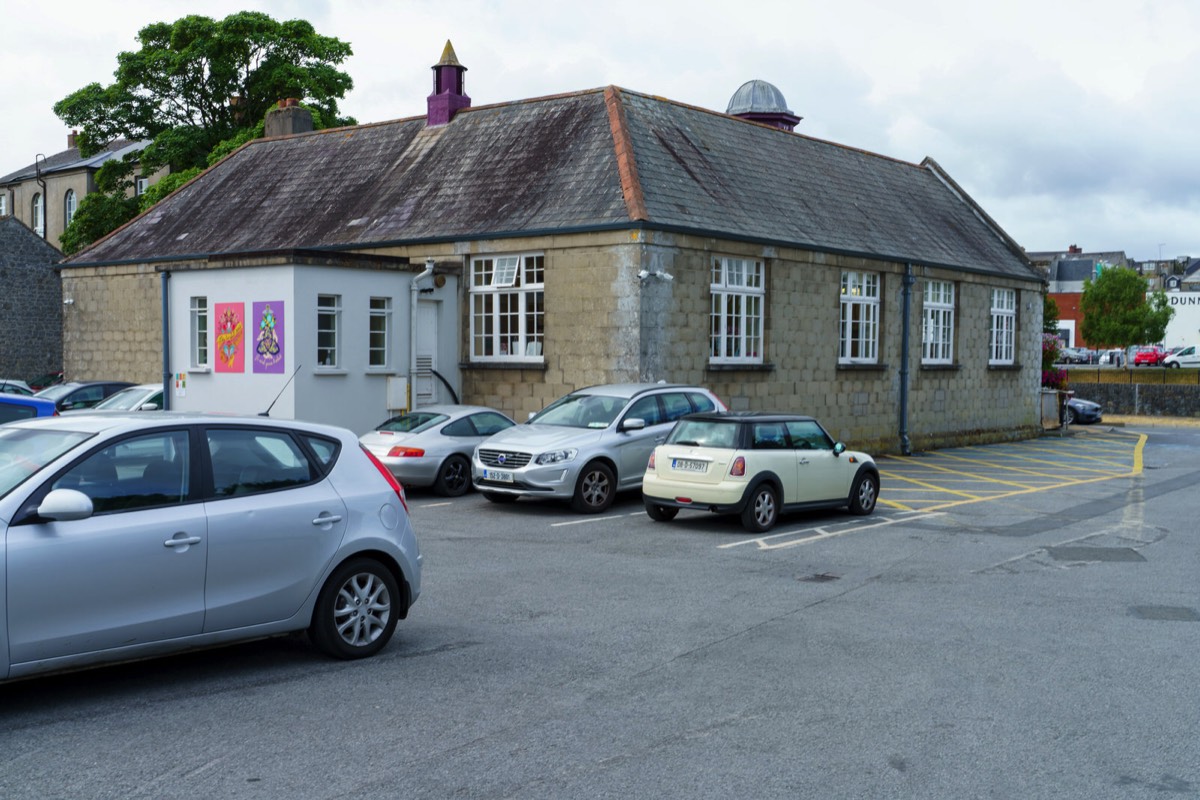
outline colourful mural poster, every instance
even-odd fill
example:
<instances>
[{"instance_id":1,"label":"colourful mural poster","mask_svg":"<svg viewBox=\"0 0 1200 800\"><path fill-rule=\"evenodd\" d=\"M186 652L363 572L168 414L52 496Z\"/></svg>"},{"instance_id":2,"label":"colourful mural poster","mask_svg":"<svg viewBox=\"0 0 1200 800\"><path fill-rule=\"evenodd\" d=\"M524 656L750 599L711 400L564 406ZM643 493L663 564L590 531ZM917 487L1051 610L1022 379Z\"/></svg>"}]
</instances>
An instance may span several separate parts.
<instances>
[{"instance_id":1,"label":"colourful mural poster","mask_svg":"<svg viewBox=\"0 0 1200 800\"><path fill-rule=\"evenodd\" d=\"M216 303L214 307L216 318L216 372L244 372L244 303Z\"/></svg>"},{"instance_id":2,"label":"colourful mural poster","mask_svg":"<svg viewBox=\"0 0 1200 800\"><path fill-rule=\"evenodd\" d=\"M253 303L254 343L252 354L253 373L284 373L284 305L282 301Z\"/></svg>"}]
</instances>

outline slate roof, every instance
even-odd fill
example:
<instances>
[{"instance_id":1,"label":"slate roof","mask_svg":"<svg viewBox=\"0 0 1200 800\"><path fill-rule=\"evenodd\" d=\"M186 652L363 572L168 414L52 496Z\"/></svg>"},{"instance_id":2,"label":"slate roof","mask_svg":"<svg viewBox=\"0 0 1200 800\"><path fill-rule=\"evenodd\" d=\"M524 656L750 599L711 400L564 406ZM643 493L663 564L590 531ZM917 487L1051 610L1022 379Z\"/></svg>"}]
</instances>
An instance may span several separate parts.
<instances>
[{"instance_id":1,"label":"slate roof","mask_svg":"<svg viewBox=\"0 0 1200 800\"><path fill-rule=\"evenodd\" d=\"M38 269L51 266L61 260L62 254L58 249L44 240L15 216L0 217L0 269L16 268L21 269ZM5 291L10 291L15 287L5 286Z\"/></svg>"},{"instance_id":2,"label":"slate roof","mask_svg":"<svg viewBox=\"0 0 1200 800\"><path fill-rule=\"evenodd\" d=\"M257 141L248 144L118 231L68 260L67 265L148 262L289 249L356 249L404 244L640 227L938 265L1041 281L1016 244L932 161L912 164L655 97L610 87L565 95L464 109L447 125L427 129L423 117Z\"/></svg>"},{"instance_id":3,"label":"slate roof","mask_svg":"<svg viewBox=\"0 0 1200 800\"><path fill-rule=\"evenodd\" d=\"M51 156L41 162L41 171L43 175L58 172L66 172L86 168L98 168L106 161L113 158L120 158L131 152L139 152L148 145L148 141L136 142L120 139L109 143L105 149L88 157L81 157L79 148L73 147ZM37 176L37 164L34 163L1 177L0 184L14 183L31 179Z\"/></svg>"}]
</instances>

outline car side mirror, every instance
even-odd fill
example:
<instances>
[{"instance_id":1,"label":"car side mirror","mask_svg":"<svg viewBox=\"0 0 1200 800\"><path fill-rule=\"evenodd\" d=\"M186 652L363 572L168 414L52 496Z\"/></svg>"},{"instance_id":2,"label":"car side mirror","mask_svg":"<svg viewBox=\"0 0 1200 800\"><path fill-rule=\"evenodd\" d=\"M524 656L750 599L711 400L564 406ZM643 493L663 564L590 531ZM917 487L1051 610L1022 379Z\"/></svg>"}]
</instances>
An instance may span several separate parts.
<instances>
[{"instance_id":1,"label":"car side mirror","mask_svg":"<svg viewBox=\"0 0 1200 800\"><path fill-rule=\"evenodd\" d=\"M645 420L641 418L626 418L621 425L621 430L640 430L645 428L646 426Z\"/></svg>"},{"instance_id":2,"label":"car side mirror","mask_svg":"<svg viewBox=\"0 0 1200 800\"><path fill-rule=\"evenodd\" d=\"M57 521L69 521L89 518L93 513L94 509L92 501L86 494L72 489L55 489L48 493L37 509L37 515L44 520Z\"/></svg>"},{"instance_id":3,"label":"car side mirror","mask_svg":"<svg viewBox=\"0 0 1200 800\"><path fill-rule=\"evenodd\" d=\"M138 410L145 411L150 411L159 410L159 404L152 402L148 402L150 403L145 403L140 406Z\"/></svg>"},{"instance_id":4,"label":"car side mirror","mask_svg":"<svg viewBox=\"0 0 1200 800\"><path fill-rule=\"evenodd\" d=\"M838 456L847 449L843 442L836 442L833 448L833 452L835 456Z\"/></svg>"}]
</instances>

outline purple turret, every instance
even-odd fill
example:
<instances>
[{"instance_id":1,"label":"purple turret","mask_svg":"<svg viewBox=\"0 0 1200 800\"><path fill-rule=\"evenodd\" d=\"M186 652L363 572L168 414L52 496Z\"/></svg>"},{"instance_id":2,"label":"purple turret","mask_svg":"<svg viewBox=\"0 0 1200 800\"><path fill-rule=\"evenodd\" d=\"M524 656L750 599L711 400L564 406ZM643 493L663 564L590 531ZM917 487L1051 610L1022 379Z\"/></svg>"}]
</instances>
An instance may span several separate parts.
<instances>
[{"instance_id":1,"label":"purple turret","mask_svg":"<svg viewBox=\"0 0 1200 800\"><path fill-rule=\"evenodd\" d=\"M466 68L459 63L450 41L447 40L440 62L432 67L434 74L434 92L428 97L427 126L437 126L447 124L459 110L470 107L472 101L464 92L464 75Z\"/></svg>"}]
</instances>

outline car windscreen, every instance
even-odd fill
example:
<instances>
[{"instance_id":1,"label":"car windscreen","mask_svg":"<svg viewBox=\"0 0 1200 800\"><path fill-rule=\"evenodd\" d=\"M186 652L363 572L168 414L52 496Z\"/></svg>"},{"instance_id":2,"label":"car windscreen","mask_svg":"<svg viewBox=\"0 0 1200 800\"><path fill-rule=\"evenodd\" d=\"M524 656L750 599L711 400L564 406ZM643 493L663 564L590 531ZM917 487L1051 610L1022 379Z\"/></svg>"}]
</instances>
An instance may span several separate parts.
<instances>
[{"instance_id":1,"label":"car windscreen","mask_svg":"<svg viewBox=\"0 0 1200 800\"><path fill-rule=\"evenodd\" d=\"M41 397L47 399L57 402L71 392L78 388L76 384L60 384L48 387L37 392L35 396Z\"/></svg>"},{"instance_id":2,"label":"car windscreen","mask_svg":"<svg viewBox=\"0 0 1200 800\"><path fill-rule=\"evenodd\" d=\"M132 410L140 408L147 401L153 392L138 388L122 389L94 406L98 410Z\"/></svg>"},{"instance_id":3,"label":"car windscreen","mask_svg":"<svg viewBox=\"0 0 1200 800\"><path fill-rule=\"evenodd\" d=\"M383 431L415 433L420 432L445 421L450 418L444 414L415 412L394 417L377 427L376 430Z\"/></svg>"},{"instance_id":4,"label":"car windscreen","mask_svg":"<svg viewBox=\"0 0 1200 800\"><path fill-rule=\"evenodd\" d=\"M44 430L29 428L0 426L0 498L5 496L29 477L39 471L46 465L91 437L91 433L57 430Z\"/></svg>"},{"instance_id":5,"label":"car windscreen","mask_svg":"<svg viewBox=\"0 0 1200 800\"><path fill-rule=\"evenodd\" d=\"M668 444L690 445L732 449L736 447L739 423L732 421L693 420L685 419L678 421L666 440Z\"/></svg>"},{"instance_id":6,"label":"car windscreen","mask_svg":"<svg viewBox=\"0 0 1200 800\"><path fill-rule=\"evenodd\" d=\"M627 398L603 395L583 394L572 394L561 398L548 406L530 420L529 424L538 425L540 424L582 428L603 429L610 425L628 402Z\"/></svg>"}]
</instances>

